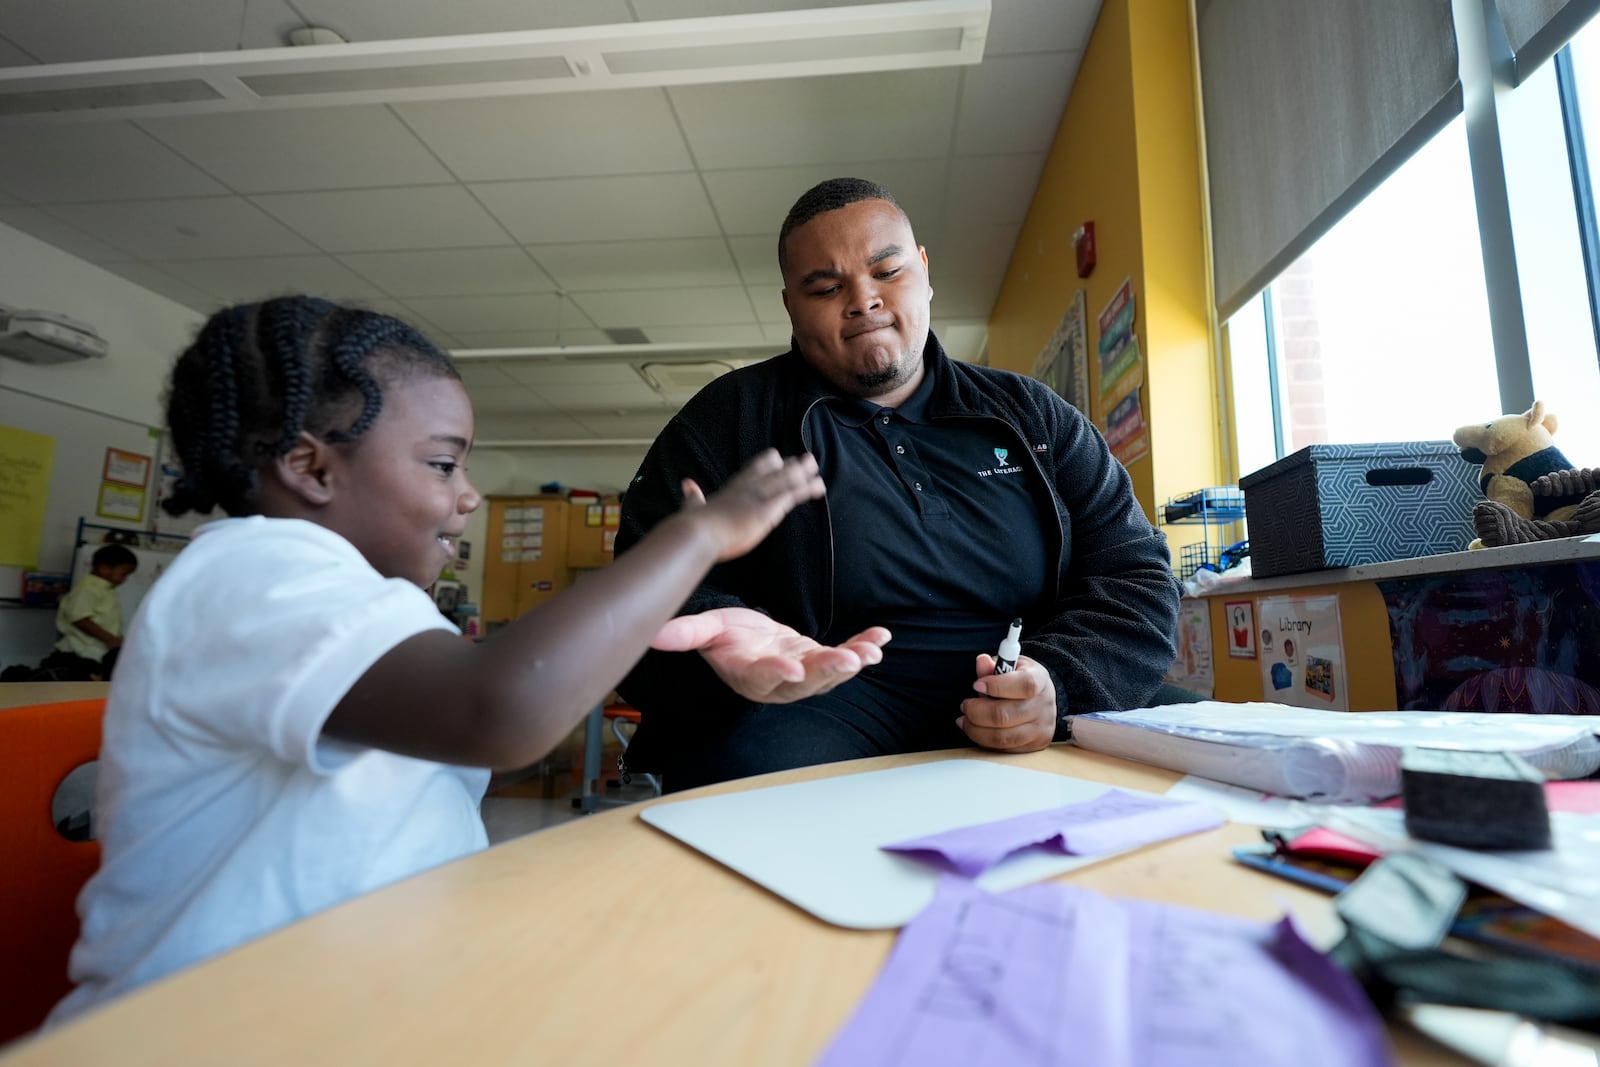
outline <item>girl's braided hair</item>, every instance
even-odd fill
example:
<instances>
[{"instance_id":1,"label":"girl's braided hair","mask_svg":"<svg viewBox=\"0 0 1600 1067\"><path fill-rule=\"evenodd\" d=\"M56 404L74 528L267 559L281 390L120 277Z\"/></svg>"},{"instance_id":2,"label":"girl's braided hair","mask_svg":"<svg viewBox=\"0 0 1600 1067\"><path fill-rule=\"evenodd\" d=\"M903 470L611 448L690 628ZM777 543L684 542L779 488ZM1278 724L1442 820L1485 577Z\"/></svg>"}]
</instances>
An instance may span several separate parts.
<instances>
[{"instance_id":1,"label":"girl's braided hair","mask_svg":"<svg viewBox=\"0 0 1600 1067\"><path fill-rule=\"evenodd\" d=\"M414 328L392 317L307 296L286 296L215 312L174 365L167 395L167 420L183 471L172 494L162 505L173 516L220 507L231 516L256 514L260 466L288 452L304 431L331 443L354 441L374 423L383 407L383 384L413 374L460 379L449 357Z\"/></svg>"}]
</instances>

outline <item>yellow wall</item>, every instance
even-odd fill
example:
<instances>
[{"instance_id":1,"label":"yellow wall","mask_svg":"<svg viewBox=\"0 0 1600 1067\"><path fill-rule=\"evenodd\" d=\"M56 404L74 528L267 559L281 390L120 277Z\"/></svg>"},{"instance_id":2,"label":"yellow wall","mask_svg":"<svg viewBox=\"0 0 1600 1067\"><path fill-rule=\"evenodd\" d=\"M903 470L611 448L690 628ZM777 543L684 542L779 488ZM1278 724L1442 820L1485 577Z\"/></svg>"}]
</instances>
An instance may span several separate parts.
<instances>
[{"instance_id":1,"label":"yellow wall","mask_svg":"<svg viewBox=\"0 0 1600 1067\"><path fill-rule=\"evenodd\" d=\"M1125 279L1131 279L1137 307L1135 329L1146 359L1142 404L1150 426L1151 454L1129 466L1136 495L1152 519L1159 501L1224 481L1218 436L1217 399L1206 274L1194 72L1188 0L1105 0L989 322L989 358L995 366L1026 372L1080 286L1086 293L1092 395L1098 396L1097 315ZM1095 222L1099 263L1089 279L1077 279L1071 235L1088 219ZM1179 526L1168 531L1175 544L1199 539L1199 529ZM1105 412L1096 401L1089 414L1103 429Z\"/></svg>"},{"instance_id":2,"label":"yellow wall","mask_svg":"<svg viewBox=\"0 0 1600 1067\"><path fill-rule=\"evenodd\" d=\"M1225 604L1234 600L1251 600L1256 620L1261 620L1260 600L1265 596L1311 597L1331 594L1338 597L1348 701L1350 711L1394 710L1398 705L1387 609L1376 582L1356 582L1336 585L1313 585L1302 588L1274 590L1266 594L1252 594L1246 589L1237 594L1218 594L1208 598L1213 644L1212 651L1216 699L1231 702L1272 700L1263 693L1260 662L1256 659L1231 658L1227 653Z\"/></svg>"}]
</instances>

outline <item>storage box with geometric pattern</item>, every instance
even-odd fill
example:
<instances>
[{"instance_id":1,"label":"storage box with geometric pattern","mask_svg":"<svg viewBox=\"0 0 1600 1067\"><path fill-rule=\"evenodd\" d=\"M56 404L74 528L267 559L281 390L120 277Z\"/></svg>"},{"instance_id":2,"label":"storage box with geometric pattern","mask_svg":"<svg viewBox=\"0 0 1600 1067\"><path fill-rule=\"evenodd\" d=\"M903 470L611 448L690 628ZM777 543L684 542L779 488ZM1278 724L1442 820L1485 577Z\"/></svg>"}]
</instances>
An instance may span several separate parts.
<instances>
[{"instance_id":1,"label":"storage box with geometric pattern","mask_svg":"<svg viewBox=\"0 0 1600 1067\"><path fill-rule=\"evenodd\" d=\"M1472 520L1473 506L1483 498L1477 479L1482 467L1463 460L1456 445L1448 441L1309 446L1239 480L1245 495L1252 575L1259 578L1466 550L1475 535Z\"/></svg>"}]
</instances>

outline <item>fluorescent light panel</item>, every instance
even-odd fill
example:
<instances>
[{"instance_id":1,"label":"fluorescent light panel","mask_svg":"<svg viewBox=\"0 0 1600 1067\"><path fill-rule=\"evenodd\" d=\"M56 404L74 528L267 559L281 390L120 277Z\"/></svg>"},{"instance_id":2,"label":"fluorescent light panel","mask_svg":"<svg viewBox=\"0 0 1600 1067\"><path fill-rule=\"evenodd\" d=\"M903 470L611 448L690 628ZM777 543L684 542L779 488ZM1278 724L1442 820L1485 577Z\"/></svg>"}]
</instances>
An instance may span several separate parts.
<instances>
[{"instance_id":1,"label":"fluorescent light panel","mask_svg":"<svg viewBox=\"0 0 1600 1067\"><path fill-rule=\"evenodd\" d=\"M573 29L508 32L409 40L177 55L0 69L0 122L150 117L278 108L311 107L695 84L974 64L982 60L991 0L905 0L863 6L644 22Z\"/></svg>"}]
</instances>

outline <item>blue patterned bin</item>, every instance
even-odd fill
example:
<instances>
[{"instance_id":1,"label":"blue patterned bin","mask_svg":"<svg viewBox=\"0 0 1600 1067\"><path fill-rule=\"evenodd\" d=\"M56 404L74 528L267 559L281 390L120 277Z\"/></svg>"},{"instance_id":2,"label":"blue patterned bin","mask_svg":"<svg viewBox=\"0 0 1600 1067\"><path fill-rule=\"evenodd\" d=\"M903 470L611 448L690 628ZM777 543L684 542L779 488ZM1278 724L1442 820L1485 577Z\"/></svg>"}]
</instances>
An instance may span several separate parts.
<instances>
[{"instance_id":1,"label":"blue patterned bin","mask_svg":"<svg viewBox=\"0 0 1600 1067\"><path fill-rule=\"evenodd\" d=\"M1452 441L1309 446L1239 480L1245 496L1253 577L1263 577L1350 566L1465 550L1475 535L1472 520L1473 506L1483 498L1476 479L1481 468L1464 460Z\"/></svg>"}]
</instances>

